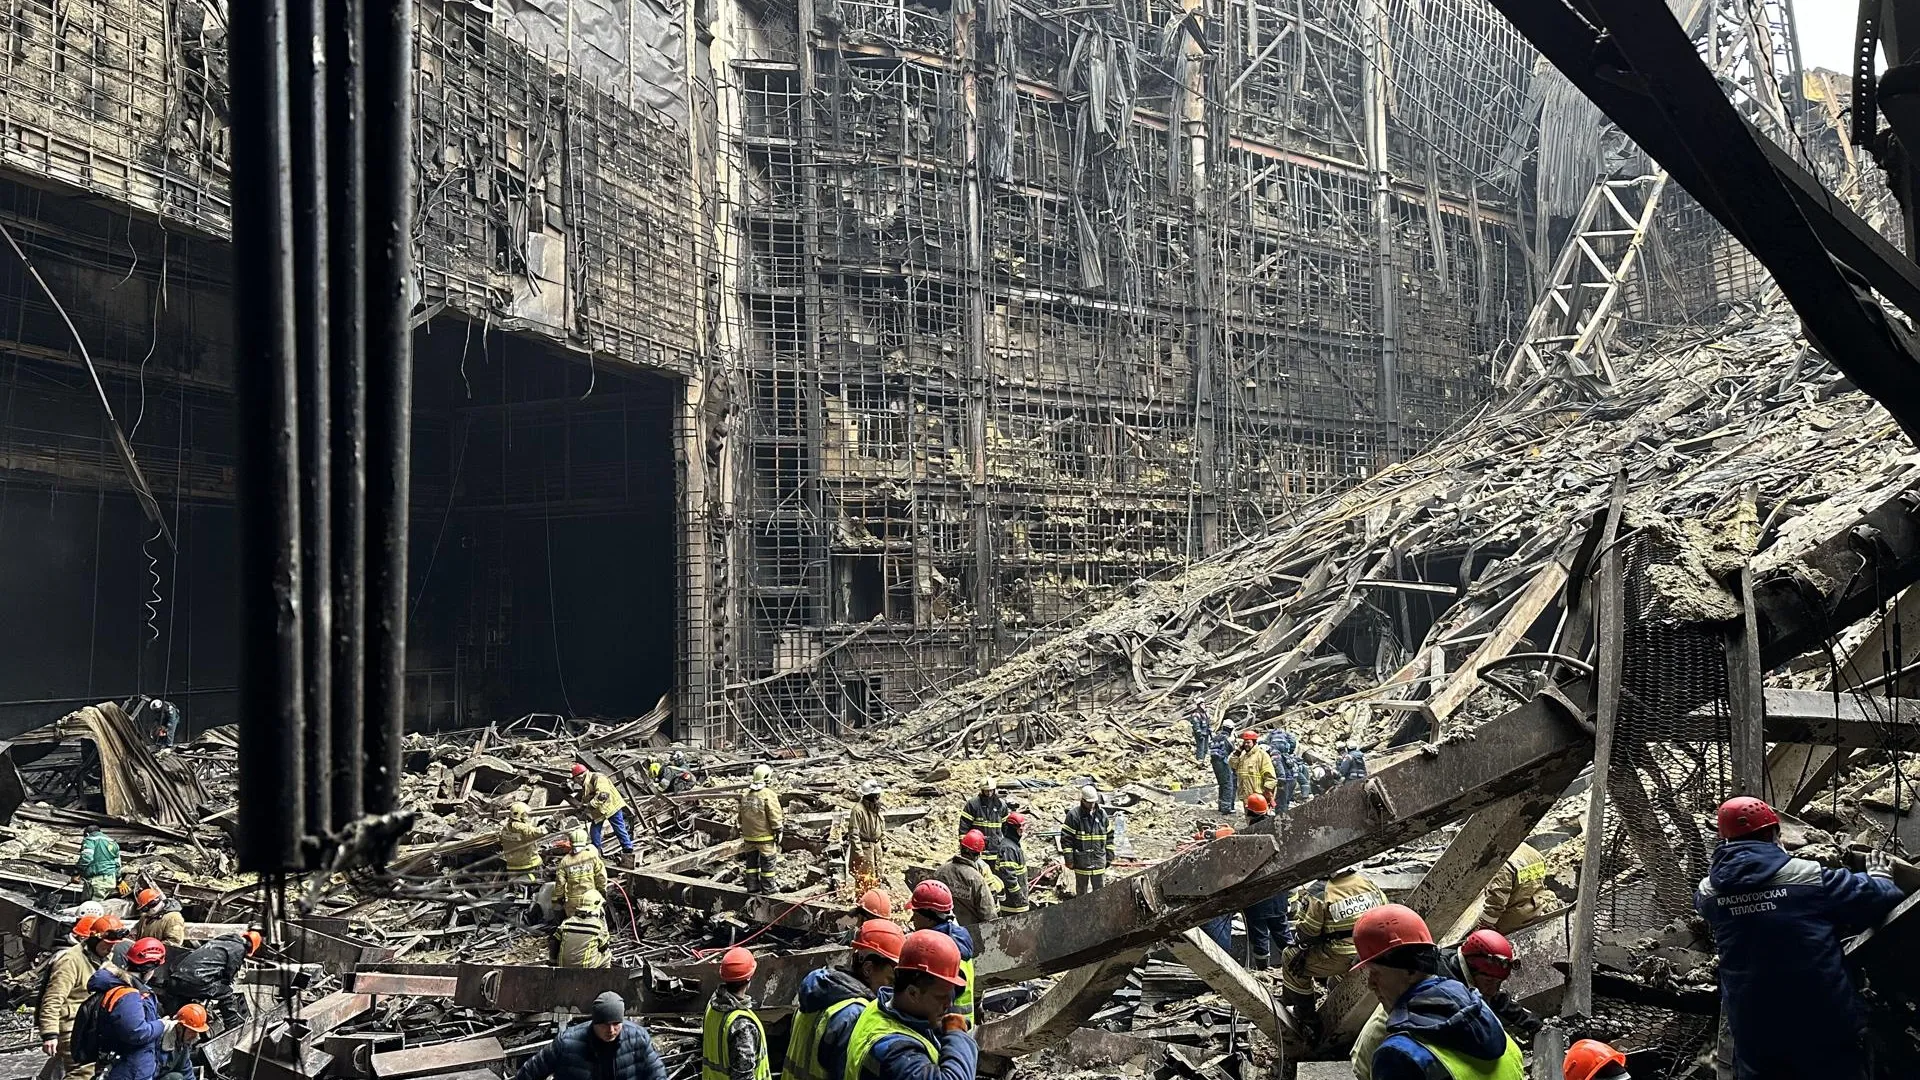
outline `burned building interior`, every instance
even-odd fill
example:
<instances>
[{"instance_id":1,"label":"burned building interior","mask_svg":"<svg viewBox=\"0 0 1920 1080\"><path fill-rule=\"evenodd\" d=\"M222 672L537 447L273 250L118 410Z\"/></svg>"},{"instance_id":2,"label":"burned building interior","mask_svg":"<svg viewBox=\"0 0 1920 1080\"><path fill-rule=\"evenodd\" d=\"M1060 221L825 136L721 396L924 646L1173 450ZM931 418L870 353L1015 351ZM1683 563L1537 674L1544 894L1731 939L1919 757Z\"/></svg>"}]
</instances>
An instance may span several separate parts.
<instances>
[{"instance_id":1,"label":"burned building interior","mask_svg":"<svg viewBox=\"0 0 1920 1080\"><path fill-rule=\"evenodd\" d=\"M180 902L190 943L257 929L265 942L237 978L251 1008L196 1044L201 1076L507 1077L611 989L650 1031L672 1080L704 1074L701 1019L730 947L759 956L751 988L778 1073L804 975L843 960L859 885L849 813L864 782L885 787L886 865L869 879L899 904L952 856L965 802L993 777L1025 816L1032 903L972 927L980 1073L1199 1080L1343 1076L1374 1001L1357 970L1299 1000L1258 960L1251 906L1357 870L1453 947L1486 915L1488 885L1523 842L1540 857L1540 912L1511 932L1510 997L1547 1020L1524 1048L1531 1076L1555 1078L1576 1039L1620 1047L1637 1077L1735 1076L1713 938L1694 909L1723 799L1765 797L1794 855L1919 888L1920 727L1902 686L1920 672L1920 271L1908 137L1920 139L1920 13L1909 0L1862 0L1854 71L1804 63L1792 0L1141 0L1063 7L976 0L0 0L0 952L0 1079L60 1076L33 1017L82 896L88 826L118 843L122 911L149 888ZM606 965L564 966L497 836L522 804L543 852L587 826L580 775L608 778L626 806L603 871ZM1872 1077L1909 1077L1920 1054L1910 901L1849 942ZM1188 715L1226 733L1284 731L1297 741L1301 790L1275 819L1248 822ZM1086 785L1116 821L1106 887L1077 886L1061 834ZM747 835L745 797L771 784L787 817L770 842Z\"/></svg>"}]
</instances>

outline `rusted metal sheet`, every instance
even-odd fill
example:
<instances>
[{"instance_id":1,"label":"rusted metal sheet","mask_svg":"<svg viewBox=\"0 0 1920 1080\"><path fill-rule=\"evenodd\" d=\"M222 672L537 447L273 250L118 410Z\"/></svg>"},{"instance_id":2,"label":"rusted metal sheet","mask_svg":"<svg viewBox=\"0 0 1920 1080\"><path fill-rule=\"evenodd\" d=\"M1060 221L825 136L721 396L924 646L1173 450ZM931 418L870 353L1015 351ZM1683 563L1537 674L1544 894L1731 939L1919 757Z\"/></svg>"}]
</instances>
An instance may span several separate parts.
<instances>
[{"instance_id":1,"label":"rusted metal sheet","mask_svg":"<svg viewBox=\"0 0 1920 1080\"><path fill-rule=\"evenodd\" d=\"M348 984L355 992L365 994L389 994L428 997L454 997L458 981L456 976L416 975L358 971L347 976Z\"/></svg>"},{"instance_id":2,"label":"rusted metal sheet","mask_svg":"<svg viewBox=\"0 0 1920 1080\"><path fill-rule=\"evenodd\" d=\"M407 1078L433 1076L469 1069L505 1059L505 1050L497 1038L485 1037L373 1054L370 1061L371 1075L381 1080L403 1080Z\"/></svg>"},{"instance_id":3,"label":"rusted metal sheet","mask_svg":"<svg viewBox=\"0 0 1920 1080\"><path fill-rule=\"evenodd\" d=\"M326 933L308 926L289 923L286 927L288 940L284 948L289 957L306 963L318 963L333 973L352 971L361 964L385 960L393 956L393 948Z\"/></svg>"}]
</instances>

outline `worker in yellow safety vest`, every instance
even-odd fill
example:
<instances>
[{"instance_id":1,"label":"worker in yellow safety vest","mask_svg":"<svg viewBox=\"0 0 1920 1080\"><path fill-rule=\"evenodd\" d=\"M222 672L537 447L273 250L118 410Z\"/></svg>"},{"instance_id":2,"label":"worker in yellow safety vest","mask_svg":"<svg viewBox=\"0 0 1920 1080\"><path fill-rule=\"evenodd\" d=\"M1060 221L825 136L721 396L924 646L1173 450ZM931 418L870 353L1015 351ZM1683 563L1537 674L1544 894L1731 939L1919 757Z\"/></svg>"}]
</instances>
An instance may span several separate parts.
<instances>
[{"instance_id":1,"label":"worker in yellow safety vest","mask_svg":"<svg viewBox=\"0 0 1920 1080\"><path fill-rule=\"evenodd\" d=\"M1525 1073L1521 1051L1490 1006L1473 989L1450 977L1425 921L1412 909L1394 903L1371 908L1359 917L1352 932L1357 967L1364 970L1367 984L1386 1011L1386 1036L1372 1055L1371 1074L1374 1080L1414 1080L1442 1076L1458 1080L1523 1080Z\"/></svg>"},{"instance_id":2,"label":"worker in yellow safety vest","mask_svg":"<svg viewBox=\"0 0 1920 1080\"><path fill-rule=\"evenodd\" d=\"M701 1080L770 1080L771 1072L764 1027L747 992L758 963L750 950L734 946L723 954L720 966L721 983L711 996L703 1019Z\"/></svg>"},{"instance_id":3,"label":"worker in yellow safety vest","mask_svg":"<svg viewBox=\"0 0 1920 1080\"><path fill-rule=\"evenodd\" d=\"M937 930L918 930L906 936L890 987L880 989L875 1002L861 1012L851 1032L844 1071L837 1080L975 1080L979 1049L969 1032L969 1020L952 1009L954 993L967 982L961 968L961 953L954 940Z\"/></svg>"},{"instance_id":4,"label":"worker in yellow safety vest","mask_svg":"<svg viewBox=\"0 0 1920 1080\"><path fill-rule=\"evenodd\" d=\"M839 1080L845 1069L845 1059L853 1025L881 988L890 985L906 933L891 919L877 918L865 921L852 938L852 955L845 967L823 967L809 973L802 983L782 1071L783 1080Z\"/></svg>"}]
</instances>

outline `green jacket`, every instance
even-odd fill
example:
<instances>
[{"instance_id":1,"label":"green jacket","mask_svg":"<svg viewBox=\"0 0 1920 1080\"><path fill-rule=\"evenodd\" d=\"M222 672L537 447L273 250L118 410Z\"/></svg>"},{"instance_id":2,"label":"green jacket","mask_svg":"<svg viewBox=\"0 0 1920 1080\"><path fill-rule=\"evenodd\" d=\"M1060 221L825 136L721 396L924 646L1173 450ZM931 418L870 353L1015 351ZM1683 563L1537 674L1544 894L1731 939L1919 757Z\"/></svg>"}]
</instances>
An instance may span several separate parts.
<instances>
[{"instance_id":1,"label":"green jacket","mask_svg":"<svg viewBox=\"0 0 1920 1080\"><path fill-rule=\"evenodd\" d=\"M77 866L80 876L89 878L110 875L118 876L120 869L120 848L115 840L103 833L87 836L83 839L77 862Z\"/></svg>"}]
</instances>

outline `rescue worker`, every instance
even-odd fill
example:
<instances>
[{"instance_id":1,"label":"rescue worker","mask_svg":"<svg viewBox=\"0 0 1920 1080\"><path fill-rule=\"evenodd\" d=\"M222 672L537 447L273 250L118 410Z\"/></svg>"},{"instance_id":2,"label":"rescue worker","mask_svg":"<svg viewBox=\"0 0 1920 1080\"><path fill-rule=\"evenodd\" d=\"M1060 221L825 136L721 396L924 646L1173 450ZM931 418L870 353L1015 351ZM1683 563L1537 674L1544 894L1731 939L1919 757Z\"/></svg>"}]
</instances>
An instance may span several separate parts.
<instances>
[{"instance_id":1,"label":"rescue worker","mask_svg":"<svg viewBox=\"0 0 1920 1080\"><path fill-rule=\"evenodd\" d=\"M1233 736L1230 721L1223 717L1213 735L1209 749L1209 758L1216 782L1217 803L1219 814L1231 814L1236 804L1237 779L1230 764L1236 741Z\"/></svg>"},{"instance_id":2,"label":"rescue worker","mask_svg":"<svg viewBox=\"0 0 1920 1080\"><path fill-rule=\"evenodd\" d=\"M1205 761L1212 741L1212 724L1208 705L1204 697L1196 697L1189 709L1187 716L1194 745L1195 761Z\"/></svg>"},{"instance_id":3,"label":"rescue worker","mask_svg":"<svg viewBox=\"0 0 1920 1080\"><path fill-rule=\"evenodd\" d=\"M116 841L104 833L98 825L86 825L73 873L75 880L81 883L83 891L82 900L104 900L115 896L118 891L121 867L121 851Z\"/></svg>"},{"instance_id":4,"label":"rescue worker","mask_svg":"<svg viewBox=\"0 0 1920 1080\"><path fill-rule=\"evenodd\" d=\"M1080 802L1068 811L1059 838L1060 848L1074 873L1077 895L1085 895L1105 884L1105 877L1114 857L1114 831L1112 821L1101 803L1097 789L1091 785L1082 786Z\"/></svg>"},{"instance_id":5,"label":"rescue worker","mask_svg":"<svg viewBox=\"0 0 1920 1080\"><path fill-rule=\"evenodd\" d=\"M1292 920L1293 942L1282 955L1282 1002L1292 1009L1297 1020L1311 1028L1317 991L1316 979L1332 979L1344 974L1354 965L1355 945L1352 939L1354 925L1366 911L1387 903L1384 893L1356 868L1349 868L1303 889L1295 898L1297 913Z\"/></svg>"},{"instance_id":6,"label":"rescue worker","mask_svg":"<svg viewBox=\"0 0 1920 1080\"><path fill-rule=\"evenodd\" d=\"M616 991L608 990L596 996L587 1021L564 1028L552 1041L529 1058L517 1071L513 1080L667 1080L668 1075L646 1028L625 1019L625 1002Z\"/></svg>"},{"instance_id":7,"label":"rescue worker","mask_svg":"<svg viewBox=\"0 0 1920 1080\"><path fill-rule=\"evenodd\" d=\"M977 830L985 837L997 833L1011 809L999 793L997 781L989 776L980 780L978 793L964 805L959 818L958 835L962 836L971 831ZM992 856L990 851L986 857L987 868L991 870Z\"/></svg>"},{"instance_id":8,"label":"rescue worker","mask_svg":"<svg viewBox=\"0 0 1920 1080\"><path fill-rule=\"evenodd\" d=\"M890 896L883 889L869 889L861 894L857 902L843 917L844 934L840 939L842 944L850 944L858 929L872 919L891 919L893 910Z\"/></svg>"},{"instance_id":9,"label":"rescue worker","mask_svg":"<svg viewBox=\"0 0 1920 1080\"><path fill-rule=\"evenodd\" d=\"M1868 853L1865 873L1823 868L1816 862L1791 857L1779 845L1779 817L1765 801L1745 795L1726 801L1717 810L1717 828L1723 842L1713 853L1709 873L1697 886L1694 905L1711 929L1719 962L1719 984L1739 1080L1816 1076L1840 1080L1863 1077L1866 1016L1843 958L1841 939L1876 924L1904 897L1891 878L1890 860L1882 851Z\"/></svg>"},{"instance_id":10,"label":"rescue worker","mask_svg":"<svg viewBox=\"0 0 1920 1080\"><path fill-rule=\"evenodd\" d=\"M958 851L945 863L936 868L932 878L948 886L953 898L953 911L956 919L967 925L977 925L997 917L998 906L982 866L982 854L986 848L985 836L977 828L961 837Z\"/></svg>"},{"instance_id":11,"label":"rescue worker","mask_svg":"<svg viewBox=\"0 0 1920 1080\"><path fill-rule=\"evenodd\" d=\"M1021 835L1028 818L1017 812L1009 812L998 835L990 837L990 851L994 856L992 867L1002 887L1002 896L998 906L1000 914L1018 914L1030 910L1029 884Z\"/></svg>"},{"instance_id":12,"label":"rescue worker","mask_svg":"<svg viewBox=\"0 0 1920 1080\"><path fill-rule=\"evenodd\" d=\"M607 895L608 881L605 864L597 848L591 844L587 830L575 828L568 839L570 851L560 859L555 868L555 884L554 899L563 914L571 915L580 901L590 894Z\"/></svg>"},{"instance_id":13,"label":"rescue worker","mask_svg":"<svg viewBox=\"0 0 1920 1080\"><path fill-rule=\"evenodd\" d=\"M737 946L726 950L720 964L721 983L712 994L703 1019L701 1080L769 1080L771 1073L764 1028L748 995L749 985L758 963L749 950Z\"/></svg>"},{"instance_id":14,"label":"rescue worker","mask_svg":"<svg viewBox=\"0 0 1920 1080\"><path fill-rule=\"evenodd\" d=\"M194 1044L209 1031L208 1016L204 1007L195 1003L189 1003L180 1007L173 1018L178 1022L163 1035L160 1045L160 1060L156 1080L196 1080L196 1072L192 1060Z\"/></svg>"},{"instance_id":15,"label":"rescue worker","mask_svg":"<svg viewBox=\"0 0 1920 1080\"><path fill-rule=\"evenodd\" d=\"M1248 729L1239 735L1240 744L1227 762L1235 775L1237 790L1243 800L1257 794L1263 796L1270 805L1276 797L1278 780L1271 756L1258 742L1256 733Z\"/></svg>"},{"instance_id":16,"label":"rescue worker","mask_svg":"<svg viewBox=\"0 0 1920 1080\"><path fill-rule=\"evenodd\" d=\"M1358 745L1353 743L1345 743L1340 746L1341 753L1333 769L1339 784L1362 782L1367 778L1367 767L1364 753Z\"/></svg>"},{"instance_id":17,"label":"rescue worker","mask_svg":"<svg viewBox=\"0 0 1920 1080\"><path fill-rule=\"evenodd\" d=\"M1244 805L1245 826L1250 830L1273 821L1273 815L1266 797L1256 793L1247 798Z\"/></svg>"},{"instance_id":18,"label":"rescue worker","mask_svg":"<svg viewBox=\"0 0 1920 1080\"><path fill-rule=\"evenodd\" d=\"M1552 892L1546 887L1547 867L1538 850L1523 842L1494 875L1482 895L1478 927L1506 934L1522 928L1545 913L1553 901Z\"/></svg>"},{"instance_id":19,"label":"rescue worker","mask_svg":"<svg viewBox=\"0 0 1920 1080\"><path fill-rule=\"evenodd\" d=\"M1297 753L1297 740L1290 732L1282 728L1277 728L1268 733L1265 741L1269 756L1273 762L1278 783L1273 808L1276 815L1288 812L1296 796L1298 783L1304 771L1304 764Z\"/></svg>"},{"instance_id":20,"label":"rescue worker","mask_svg":"<svg viewBox=\"0 0 1920 1080\"><path fill-rule=\"evenodd\" d=\"M1563 1057L1563 1080L1631 1080L1626 1056L1608 1044L1592 1039L1584 1039L1574 1042Z\"/></svg>"},{"instance_id":21,"label":"rescue worker","mask_svg":"<svg viewBox=\"0 0 1920 1080\"><path fill-rule=\"evenodd\" d=\"M81 941L57 954L52 961L36 1012L36 1028L42 1040L42 1050L50 1059L41 1076L48 1077L63 1075L70 1080L88 1080L96 1070L93 1063L81 1064L74 1062L71 1055L71 1039L75 1016L90 993L88 985L93 974L109 959L115 944L127 938L128 933L119 916L104 914L97 916L82 916L73 929Z\"/></svg>"},{"instance_id":22,"label":"rescue worker","mask_svg":"<svg viewBox=\"0 0 1920 1080\"><path fill-rule=\"evenodd\" d=\"M604 916L604 897L596 892L589 892L579 900L573 911L556 929L553 939L554 964L563 968L602 968L611 966L610 936Z\"/></svg>"},{"instance_id":23,"label":"rescue worker","mask_svg":"<svg viewBox=\"0 0 1920 1080\"><path fill-rule=\"evenodd\" d=\"M748 787L739 800L737 814L739 836L746 844L741 856L745 886L752 894L773 892L773 880L784 822L783 813L777 794L770 789L771 767L763 763L754 767Z\"/></svg>"},{"instance_id":24,"label":"rescue worker","mask_svg":"<svg viewBox=\"0 0 1920 1080\"><path fill-rule=\"evenodd\" d=\"M1384 1038L1370 1057L1371 1080L1426 1080L1433 1077L1473 1078L1477 1080L1524 1080L1525 1070L1520 1049L1504 1030L1494 1012L1471 988L1443 974L1444 964L1424 920L1409 907L1386 903L1366 911L1354 924L1352 935L1356 964L1364 968L1368 987L1387 1012Z\"/></svg>"},{"instance_id":25,"label":"rescue worker","mask_svg":"<svg viewBox=\"0 0 1920 1080\"><path fill-rule=\"evenodd\" d=\"M957 1007L954 994L967 983L961 954L952 940L934 931L920 930L906 936L890 987L881 988L873 1005L862 1010L850 1033L843 1080L975 1080L979 1049L969 1033L971 1022Z\"/></svg>"},{"instance_id":26,"label":"rescue worker","mask_svg":"<svg viewBox=\"0 0 1920 1080\"><path fill-rule=\"evenodd\" d=\"M135 898L135 908L140 917L132 936L138 938L155 938L170 946L182 946L186 941L184 916L179 902L165 896L158 888L148 887L139 891Z\"/></svg>"},{"instance_id":27,"label":"rescue worker","mask_svg":"<svg viewBox=\"0 0 1920 1080\"><path fill-rule=\"evenodd\" d=\"M153 938L135 940L129 949L123 966L109 961L93 972L88 981L89 994L102 994L99 1039L99 1049L114 1059L103 1080L155 1080L160 1062L159 1046L163 1036L176 1022L171 1017L161 1018L158 1002L148 982L157 966L166 959L166 946Z\"/></svg>"},{"instance_id":28,"label":"rescue worker","mask_svg":"<svg viewBox=\"0 0 1920 1080\"><path fill-rule=\"evenodd\" d=\"M884 857L887 835L887 826L881 805L884 788L880 781L870 778L860 784L857 801L849 813L846 838L849 875L857 892L864 892L881 887L885 879Z\"/></svg>"},{"instance_id":29,"label":"rescue worker","mask_svg":"<svg viewBox=\"0 0 1920 1080\"><path fill-rule=\"evenodd\" d=\"M975 989L974 967L975 947L970 932L953 917L953 897L948 887L941 882L929 879L915 886L910 903L911 919L914 930L936 930L952 939L960 955L959 968L963 976L960 990L951 1003L952 1011L964 1016L970 1025L973 1021Z\"/></svg>"},{"instance_id":30,"label":"rescue worker","mask_svg":"<svg viewBox=\"0 0 1920 1080\"><path fill-rule=\"evenodd\" d=\"M568 801L589 818L589 842L598 850L603 842L603 827L610 824L623 852L623 865L630 869L636 865L635 851L625 811L626 805L612 777L591 770L577 761L570 769L577 787L568 793Z\"/></svg>"},{"instance_id":31,"label":"rescue worker","mask_svg":"<svg viewBox=\"0 0 1920 1080\"><path fill-rule=\"evenodd\" d=\"M676 751L672 760L665 763L656 759L649 764L649 772L656 783L664 793L671 794L686 791L698 786L698 779L691 769L686 765L683 753Z\"/></svg>"},{"instance_id":32,"label":"rescue worker","mask_svg":"<svg viewBox=\"0 0 1920 1080\"><path fill-rule=\"evenodd\" d=\"M1493 930L1476 930L1456 949L1442 951L1443 974L1473 988L1493 1011L1508 1035L1524 1049L1531 1045L1541 1026L1540 1018L1518 1003L1503 987L1513 969L1514 949L1505 937ZM1372 1055L1387 1035L1387 1007L1377 1004L1356 1039L1349 1061L1358 1080L1370 1080Z\"/></svg>"},{"instance_id":33,"label":"rescue worker","mask_svg":"<svg viewBox=\"0 0 1920 1080\"><path fill-rule=\"evenodd\" d=\"M228 1028L244 1020L250 1011L244 996L237 991L235 982L247 958L256 953L262 941L259 932L250 930L242 934L223 934L182 955L176 954L167 964L166 979L161 987L171 1008L191 1001L213 1006Z\"/></svg>"},{"instance_id":34,"label":"rescue worker","mask_svg":"<svg viewBox=\"0 0 1920 1080\"><path fill-rule=\"evenodd\" d=\"M507 820L500 827L497 837L509 885L525 896L538 884L541 860L538 848L541 830L531 819L531 808L526 802L514 802L509 808Z\"/></svg>"},{"instance_id":35,"label":"rescue worker","mask_svg":"<svg viewBox=\"0 0 1920 1080\"><path fill-rule=\"evenodd\" d=\"M1276 946L1284 949L1292 944L1293 938L1288 912L1289 895L1285 890L1249 906L1243 913L1249 945L1249 969L1256 971L1269 970L1272 965L1272 956Z\"/></svg>"},{"instance_id":36,"label":"rescue worker","mask_svg":"<svg viewBox=\"0 0 1920 1080\"><path fill-rule=\"evenodd\" d=\"M857 930L851 943L852 953L845 967L823 967L810 972L802 982L781 1074L783 1080L840 1080L844 1076L850 1035L858 1017L881 989L891 983L906 933L896 923L884 918L868 920Z\"/></svg>"}]
</instances>

